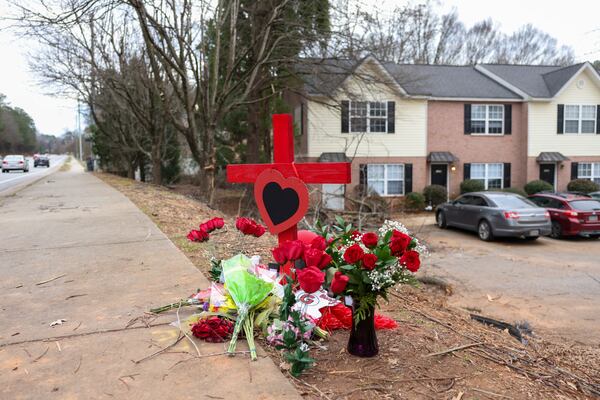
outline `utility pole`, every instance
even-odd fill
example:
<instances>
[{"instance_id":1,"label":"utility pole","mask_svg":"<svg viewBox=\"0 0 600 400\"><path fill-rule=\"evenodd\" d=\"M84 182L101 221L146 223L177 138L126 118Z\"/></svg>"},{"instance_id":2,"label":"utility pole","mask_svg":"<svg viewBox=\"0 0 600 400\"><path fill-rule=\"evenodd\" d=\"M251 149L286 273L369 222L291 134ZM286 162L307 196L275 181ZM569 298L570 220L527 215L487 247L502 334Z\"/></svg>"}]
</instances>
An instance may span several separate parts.
<instances>
[{"instance_id":1,"label":"utility pole","mask_svg":"<svg viewBox=\"0 0 600 400\"><path fill-rule=\"evenodd\" d=\"M79 158L82 162L83 160L82 137L80 118L80 100L78 96L77 103L77 127L79 139Z\"/></svg>"}]
</instances>

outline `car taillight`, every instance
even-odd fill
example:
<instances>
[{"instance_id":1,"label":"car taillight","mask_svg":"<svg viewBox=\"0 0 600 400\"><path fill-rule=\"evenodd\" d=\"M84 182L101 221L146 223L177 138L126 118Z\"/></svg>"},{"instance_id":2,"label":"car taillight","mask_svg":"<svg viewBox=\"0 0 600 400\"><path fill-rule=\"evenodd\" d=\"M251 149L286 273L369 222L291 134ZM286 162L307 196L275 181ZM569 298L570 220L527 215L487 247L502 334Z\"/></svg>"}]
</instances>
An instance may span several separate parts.
<instances>
[{"instance_id":1,"label":"car taillight","mask_svg":"<svg viewBox=\"0 0 600 400\"><path fill-rule=\"evenodd\" d=\"M23 161L19 161L19 164L23 164Z\"/></svg>"},{"instance_id":2,"label":"car taillight","mask_svg":"<svg viewBox=\"0 0 600 400\"><path fill-rule=\"evenodd\" d=\"M519 219L520 217L519 213L514 211L505 211L504 213L504 217L507 219Z\"/></svg>"},{"instance_id":3,"label":"car taillight","mask_svg":"<svg viewBox=\"0 0 600 400\"><path fill-rule=\"evenodd\" d=\"M547 211L545 211L544 216L546 219L550 219L550 213Z\"/></svg>"},{"instance_id":4,"label":"car taillight","mask_svg":"<svg viewBox=\"0 0 600 400\"><path fill-rule=\"evenodd\" d=\"M570 210L566 211L567 218L568 217L577 217L578 215L579 214L575 211L571 211Z\"/></svg>"}]
</instances>

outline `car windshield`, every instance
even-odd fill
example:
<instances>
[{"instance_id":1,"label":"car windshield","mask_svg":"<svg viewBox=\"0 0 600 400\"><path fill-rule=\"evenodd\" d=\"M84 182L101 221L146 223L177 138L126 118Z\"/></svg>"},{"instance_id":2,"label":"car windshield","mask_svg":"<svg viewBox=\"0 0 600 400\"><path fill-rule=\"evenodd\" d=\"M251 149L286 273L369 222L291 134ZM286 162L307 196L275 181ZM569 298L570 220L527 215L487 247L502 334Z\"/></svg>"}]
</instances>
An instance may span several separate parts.
<instances>
[{"instance_id":1,"label":"car windshield","mask_svg":"<svg viewBox=\"0 0 600 400\"><path fill-rule=\"evenodd\" d=\"M539 207L532 202L520 196L514 196L499 195L495 196L487 196L495 203L496 203L499 208L506 209L513 209L526 208Z\"/></svg>"},{"instance_id":2,"label":"car windshield","mask_svg":"<svg viewBox=\"0 0 600 400\"><path fill-rule=\"evenodd\" d=\"M23 159L23 157L22 156L14 155L10 155L5 157L5 160L12 161L18 161Z\"/></svg>"},{"instance_id":3,"label":"car windshield","mask_svg":"<svg viewBox=\"0 0 600 400\"><path fill-rule=\"evenodd\" d=\"M570 201L569 203L573 209L577 210L586 211L591 211L600 210L600 201L594 200L573 200L575 201Z\"/></svg>"}]
</instances>

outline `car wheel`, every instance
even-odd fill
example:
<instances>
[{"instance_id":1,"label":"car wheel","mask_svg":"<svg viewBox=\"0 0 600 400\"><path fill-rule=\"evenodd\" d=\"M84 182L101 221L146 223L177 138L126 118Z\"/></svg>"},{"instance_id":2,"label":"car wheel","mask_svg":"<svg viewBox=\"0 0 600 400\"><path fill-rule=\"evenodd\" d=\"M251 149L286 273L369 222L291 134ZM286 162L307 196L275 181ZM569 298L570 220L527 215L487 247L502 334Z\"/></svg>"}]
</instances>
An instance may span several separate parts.
<instances>
[{"instance_id":1,"label":"car wheel","mask_svg":"<svg viewBox=\"0 0 600 400\"><path fill-rule=\"evenodd\" d=\"M477 230L479 238L484 241L490 241L494 238L493 237L491 226L488 221L484 220L480 221L480 222L478 226L478 230Z\"/></svg>"},{"instance_id":2,"label":"car wheel","mask_svg":"<svg viewBox=\"0 0 600 400\"><path fill-rule=\"evenodd\" d=\"M447 223L446 219L445 214L443 211L439 211L436 215L436 221L437 225L440 229L444 229L447 227Z\"/></svg>"},{"instance_id":3,"label":"car wheel","mask_svg":"<svg viewBox=\"0 0 600 400\"><path fill-rule=\"evenodd\" d=\"M590 238L595 239L596 239L600 238L600 235L590 235Z\"/></svg>"},{"instance_id":4,"label":"car wheel","mask_svg":"<svg viewBox=\"0 0 600 400\"><path fill-rule=\"evenodd\" d=\"M557 239L561 237L562 235L562 230L561 226L558 222L554 221L552 223L551 233L550 236L555 239Z\"/></svg>"}]
</instances>

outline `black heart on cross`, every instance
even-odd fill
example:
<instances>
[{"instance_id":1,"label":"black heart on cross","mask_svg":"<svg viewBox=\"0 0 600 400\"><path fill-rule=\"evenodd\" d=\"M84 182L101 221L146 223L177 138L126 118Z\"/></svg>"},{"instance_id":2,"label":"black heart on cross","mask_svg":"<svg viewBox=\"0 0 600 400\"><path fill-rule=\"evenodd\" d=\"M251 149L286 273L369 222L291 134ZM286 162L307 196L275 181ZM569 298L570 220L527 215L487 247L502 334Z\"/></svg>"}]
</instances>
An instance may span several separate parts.
<instances>
[{"instance_id":1,"label":"black heart on cross","mask_svg":"<svg viewBox=\"0 0 600 400\"><path fill-rule=\"evenodd\" d=\"M278 225L286 221L296 214L299 207L300 201L298 193L292 188L283 189L277 182L270 182L264 186L262 195L265 208L270 218L274 225Z\"/></svg>"}]
</instances>

